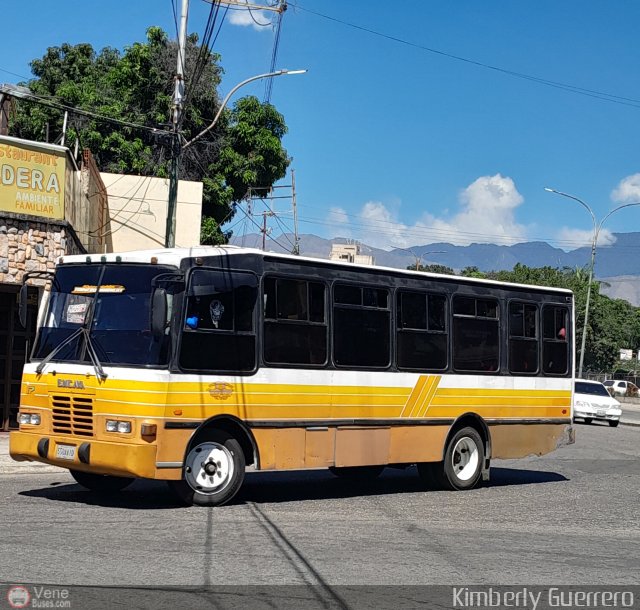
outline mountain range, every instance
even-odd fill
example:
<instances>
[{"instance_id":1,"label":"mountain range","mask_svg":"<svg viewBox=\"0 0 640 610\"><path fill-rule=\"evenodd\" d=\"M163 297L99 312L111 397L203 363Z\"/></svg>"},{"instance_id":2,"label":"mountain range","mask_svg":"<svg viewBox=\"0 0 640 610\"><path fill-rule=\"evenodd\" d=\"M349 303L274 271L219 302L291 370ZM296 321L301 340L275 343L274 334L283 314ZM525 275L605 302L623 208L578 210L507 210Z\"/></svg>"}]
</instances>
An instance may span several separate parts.
<instances>
[{"instance_id":1,"label":"mountain range","mask_svg":"<svg viewBox=\"0 0 640 610\"><path fill-rule=\"evenodd\" d=\"M544 242L526 242L508 246L502 245L473 243L467 246L458 246L444 242L386 250L378 249L361 243L361 253L373 256L377 265L399 268L404 268L418 261L422 264L439 264L448 266L457 271L470 266L478 267L482 271L510 270L518 263L533 267L582 267L590 263L591 247L582 247L568 252ZM616 240L612 245L598 247L596 253L595 277L602 282L602 292L613 298L622 298L635 305L640 305L640 232L614 233ZM354 242L343 238L326 239L310 234L300 235L300 253L305 256L328 258L333 244ZM266 250L276 252L290 252L293 245L293 235L285 234L267 237ZM231 244L262 248L262 234L248 234L232 238Z\"/></svg>"}]
</instances>

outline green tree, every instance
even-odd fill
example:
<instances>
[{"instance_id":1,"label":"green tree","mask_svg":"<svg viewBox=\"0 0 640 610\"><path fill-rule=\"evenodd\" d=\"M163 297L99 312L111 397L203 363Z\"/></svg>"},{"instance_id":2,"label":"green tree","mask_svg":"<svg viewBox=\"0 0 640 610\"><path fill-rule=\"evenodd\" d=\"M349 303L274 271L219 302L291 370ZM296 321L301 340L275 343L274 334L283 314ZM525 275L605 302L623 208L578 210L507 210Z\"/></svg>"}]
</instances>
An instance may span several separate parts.
<instances>
[{"instance_id":1,"label":"green tree","mask_svg":"<svg viewBox=\"0 0 640 610\"><path fill-rule=\"evenodd\" d=\"M478 266L469 266L462 269L460 275L464 277L482 278L486 278L487 274L479 270Z\"/></svg>"},{"instance_id":2,"label":"green tree","mask_svg":"<svg viewBox=\"0 0 640 610\"><path fill-rule=\"evenodd\" d=\"M147 42L134 44L121 51L108 47L97 53L90 44L66 44L49 48L43 57L32 62L31 67L35 78L24 84L35 94L52 102L149 128L142 129L72 113L66 142L72 147L77 137L82 146L91 149L102 171L167 177L170 156L170 139L165 135L169 125L177 46L161 28L152 27L147 30ZM230 109L225 109L215 128L185 152L180 164L180 178L204 182L202 243L221 243L229 237L222 234L219 226L234 215L234 205L244 198L250 187L268 187L284 176L290 160L281 142L286 130L284 119L271 104L263 104L253 97L239 99ZM217 92L221 79L220 57L199 46L197 35L190 35L187 42L185 79L187 87L187 102L181 133L185 140L191 139L210 123L220 104ZM11 126L11 135L44 142L47 132L52 140L62 131L63 115L60 109L20 99Z\"/></svg>"},{"instance_id":3,"label":"green tree","mask_svg":"<svg viewBox=\"0 0 640 610\"><path fill-rule=\"evenodd\" d=\"M414 264L407 266L407 270L416 270L424 272L434 273L439 274L444 274L455 275L454 269L448 266L439 264L429 264L427 265Z\"/></svg>"},{"instance_id":4,"label":"green tree","mask_svg":"<svg viewBox=\"0 0 640 610\"><path fill-rule=\"evenodd\" d=\"M640 309L623 300L610 298L600 292L601 283L592 279L590 304L586 340L584 364L585 370L611 370L618 359L620 348L640 346ZM518 263L512 271L489 272L485 275L491 279L514 283L558 287L573 290L575 304L576 358L578 358L583 333L586 296L589 283L589 275L588 268L560 269L549 267L533 268Z\"/></svg>"}]
</instances>

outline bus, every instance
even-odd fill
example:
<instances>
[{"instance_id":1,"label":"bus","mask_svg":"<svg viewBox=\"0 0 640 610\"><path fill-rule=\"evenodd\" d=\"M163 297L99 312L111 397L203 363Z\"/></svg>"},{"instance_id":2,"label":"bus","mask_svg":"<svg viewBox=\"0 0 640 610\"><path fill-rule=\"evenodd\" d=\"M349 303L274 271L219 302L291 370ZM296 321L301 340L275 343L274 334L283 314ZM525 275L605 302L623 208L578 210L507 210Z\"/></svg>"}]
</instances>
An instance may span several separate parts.
<instances>
[{"instance_id":1,"label":"bus","mask_svg":"<svg viewBox=\"0 0 640 610\"><path fill-rule=\"evenodd\" d=\"M40 307L37 335L22 379L18 429L10 434L10 454L16 461L34 460L67 468L78 483L93 491L115 492L139 478L165 480L185 504L212 506L229 502L241 487L247 467L257 470L329 469L338 477L373 479L386 467L416 467L420 477L431 487L465 491L489 479L490 460L545 454L573 441L574 300L571 291L331 261L230 246L193 248L66 256L58 260L54 275L36 275L47 282Z\"/></svg>"}]
</instances>

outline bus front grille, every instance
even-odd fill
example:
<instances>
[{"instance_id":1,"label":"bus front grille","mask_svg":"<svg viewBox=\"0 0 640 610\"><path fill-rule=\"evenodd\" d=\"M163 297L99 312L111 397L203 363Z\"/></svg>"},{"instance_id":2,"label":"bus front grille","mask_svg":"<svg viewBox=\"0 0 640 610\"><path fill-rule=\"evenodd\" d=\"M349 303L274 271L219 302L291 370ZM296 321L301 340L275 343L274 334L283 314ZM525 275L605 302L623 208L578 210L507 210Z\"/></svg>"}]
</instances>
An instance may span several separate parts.
<instances>
[{"instance_id":1,"label":"bus front grille","mask_svg":"<svg viewBox=\"0 0 640 610\"><path fill-rule=\"evenodd\" d=\"M53 430L56 433L67 434L79 436L93 436L93 402L92 398L83 396L59 395L52 395L51 399Z\"/></svg>"}]
</instances>

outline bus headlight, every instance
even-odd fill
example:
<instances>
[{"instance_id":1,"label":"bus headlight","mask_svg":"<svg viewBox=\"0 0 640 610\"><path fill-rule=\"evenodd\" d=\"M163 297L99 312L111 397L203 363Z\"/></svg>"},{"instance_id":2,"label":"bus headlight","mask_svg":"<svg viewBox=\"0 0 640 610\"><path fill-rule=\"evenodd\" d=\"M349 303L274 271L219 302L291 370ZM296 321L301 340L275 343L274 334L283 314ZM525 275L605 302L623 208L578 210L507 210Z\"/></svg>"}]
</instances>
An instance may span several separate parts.
<instances>
[{"instance_id":1,"label":"bus headlight","mask_svg":"<svg viewBox=\"0 0 640 610\"><path fill-rule=\"evenodd\" d=\"M41 417L39 414L27 413L20 413L18 417L18 421L20 425L32 425L36 426L41 424Z\"/></svg>"},{"instance_id":2,"label":"bus headlight","mask_svg":"<svg viewBox=\"0 0 640 610\"><path fill-rule=\"evenodd\" d=\"M132 429L132 425L130 421L112 420L106 420L106 431L109 432L126 434L130 434Z\"/></svg>"}]
</instances>

